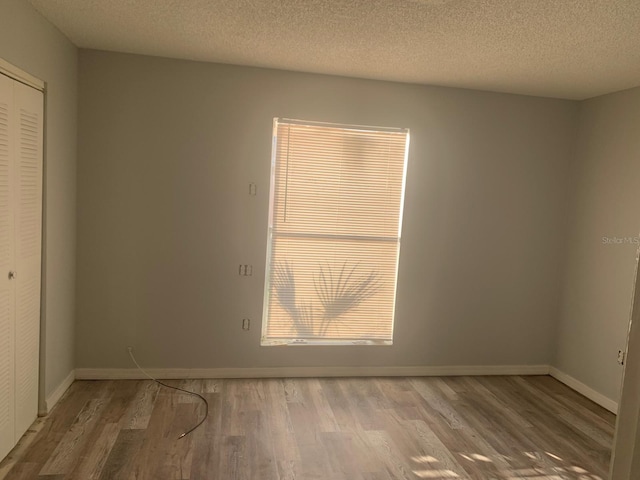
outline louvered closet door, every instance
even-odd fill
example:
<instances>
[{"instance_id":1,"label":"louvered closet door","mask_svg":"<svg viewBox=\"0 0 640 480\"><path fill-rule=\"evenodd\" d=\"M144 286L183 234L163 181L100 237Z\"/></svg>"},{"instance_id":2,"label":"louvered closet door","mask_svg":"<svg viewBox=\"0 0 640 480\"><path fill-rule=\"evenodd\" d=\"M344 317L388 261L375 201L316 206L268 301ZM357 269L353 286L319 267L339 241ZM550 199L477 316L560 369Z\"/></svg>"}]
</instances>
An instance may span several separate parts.
<instances>
[{"instance_id":1,"label":"louvered closet door","mask_svg":"<svg viewBox=\"0 0 640 480\"><path fill-rule=\"evenodd\" d=\"M13 201L12 182L12 165L13 137L12 132L13 104L13 81L0 73L0 460L14 447L15 440L14 389L14 357L15 353L14 346L15 333L14 328L14 299L15 283L9 279L8 274L13 267L13 240L14 236L12 206Z\"/></svg>"},{"instance_id":2,"label":"louvered closet door","mask_svg":"<svg viewBox=\"0 0 640 480\"><path fill-rule=\"evenodd\" d=\"M14 193L15 205L14 211L15 225L15 331L15 382L16 442L36 419L38 407L39 337L40 315L41 259L42 217L42 173L43 93L16 82L14 86L14 100L17 135L16 139L14 171L15 185Z\"/></svg>"}]
</instances>

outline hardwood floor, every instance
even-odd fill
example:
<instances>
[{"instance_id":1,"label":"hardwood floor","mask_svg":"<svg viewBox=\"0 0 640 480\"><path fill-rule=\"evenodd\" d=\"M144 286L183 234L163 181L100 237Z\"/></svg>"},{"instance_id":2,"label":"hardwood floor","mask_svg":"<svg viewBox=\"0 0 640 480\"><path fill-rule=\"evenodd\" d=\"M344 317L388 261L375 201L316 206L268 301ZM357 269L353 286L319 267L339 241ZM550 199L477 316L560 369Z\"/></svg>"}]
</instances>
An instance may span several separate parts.
<instances>
[{"instance_id":1,"label":"hardwood floor","mask_svg":"<svg viewBox=\"0 0 640 480\"><path fill-rule=\"evenodd\" d=\"M512 479L549 480L570 479L591 480L607 478L615 416L548 376L532 377L489 377L209 380L166 381L172 385L201 392L210 402L210 416L200 428L179 441L178 436L196 423L205 409L198 398L161 387L150 381L76 381L49 417L38 421L30 446L20 446L0 464L0 472L7 471L6 479L73 480L152 479L292 480L297 479L367 480L414 479Z\"/></svg>"}]
</instances>

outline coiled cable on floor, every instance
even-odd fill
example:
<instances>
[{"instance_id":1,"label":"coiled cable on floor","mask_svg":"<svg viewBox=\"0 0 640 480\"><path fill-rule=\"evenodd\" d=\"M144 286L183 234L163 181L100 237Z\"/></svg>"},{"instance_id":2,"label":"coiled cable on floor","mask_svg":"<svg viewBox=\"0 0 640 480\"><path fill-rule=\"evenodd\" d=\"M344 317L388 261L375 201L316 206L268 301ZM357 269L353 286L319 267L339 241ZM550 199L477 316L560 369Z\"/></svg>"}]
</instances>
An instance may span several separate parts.
<instances>
[{"instance_id":1,"label":"coiled cable on floor","mask_svg":"<svg viewBox=\"0 0 640 480\"><path fill-rule=\"evenodd\" d=\"M128 352L133 362L136 366L146 377L162 386L195 396L199 397L204 403L205 407L205 413L202 419L193 427L187 431L181 434L178 438L179 439L183 438L194 431L204 423L208 416L209 410L209 405L207 399L201 394L177 387L169 385L163 382L158 380L150 375L139 365L134 356L132 347L128 347Z\"/></svg>"}]
</instances>

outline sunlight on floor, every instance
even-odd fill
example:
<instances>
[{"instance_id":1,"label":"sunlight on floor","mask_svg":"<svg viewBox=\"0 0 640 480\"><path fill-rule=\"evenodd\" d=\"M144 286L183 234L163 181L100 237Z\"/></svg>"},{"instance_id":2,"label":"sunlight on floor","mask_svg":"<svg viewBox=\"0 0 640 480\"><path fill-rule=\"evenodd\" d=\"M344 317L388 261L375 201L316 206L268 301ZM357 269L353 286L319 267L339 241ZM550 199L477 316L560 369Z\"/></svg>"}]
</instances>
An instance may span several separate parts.
<instances>
[{"instance_id":1,"label":"sunlight on floor","mask_svg":"<svg viewBox=\"0 0 640 480\"><path fill-rule=\"evenodd\" d=\"M560 457L550 452L522 452L522 459L517 459L503 455L498 455L493 458L479 453L464 453L458 452L459 459L451 457L441 460L431 455L414 456L410 459L421 466L411 472L418 478L442 480L469 478L464 468L464 462L488 464L492 463L499 474L492 473L492 480L582 480L603 480L603 478L590 472L583 467L566 462ZM526 467L522 467L523 461L532 465ZM518 467L510 466L518 463Z\"/></svg>"},{"instance_id":2,"label":"sunlight on floor","mask_svg":"<svg viewBox=\"0 0 640 480\"><path fill-rule=\"evenodd\" d=\"M425 470L423 471L413 471L414 474L421 478L440 479L456 478L460 478L458 474L450 470Z\"/></svg>"}]
</instances>

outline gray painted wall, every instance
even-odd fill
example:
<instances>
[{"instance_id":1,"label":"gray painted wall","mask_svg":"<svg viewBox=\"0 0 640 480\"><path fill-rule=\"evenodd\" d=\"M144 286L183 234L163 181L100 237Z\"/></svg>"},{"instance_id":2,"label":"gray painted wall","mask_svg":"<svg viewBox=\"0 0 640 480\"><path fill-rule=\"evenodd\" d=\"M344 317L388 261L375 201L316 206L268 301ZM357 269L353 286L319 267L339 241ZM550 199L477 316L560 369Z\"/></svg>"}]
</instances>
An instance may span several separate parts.
<instances>
[{"instance_id":1,"label":"gray painted wall","mask_svg":"<svg viewBox=\"0 0 640 480\"><path fill-rule=\"evenodd\" d=\"M81 50L79 71L77 367L131 367L124 346L134 344L140 361L150 367L360 366L549 364L553 356L566 208L566 186L579 104L575 102L456 89L399 84ZM410 127L411 137L394 345L390 347L259 347L264 279L272 118L276 116L348 123ZM239 263L253 263L254 277L238 277ZM240 330L243 316L254 320L250 332ZM258 183L258 197L248 196L248 182Z\"/></svg>"},{"instance_id":2,"label":"gray painted wall","mask_svg":"<svg viewBox=\"0 0 640 480\"><path fill-rule=\"evenodd\" d=\"M622 369L616 362L617 350L625 348L630 315L636 253L640 239L640 136L637 129L640 124L640 87L581 102L575 158L571 172L571 201L568 226L566 264L559 325L557 335L556 367L616 402L619 398Z\"/></svg>"},{"instance_id":3,"label":"gray painted wall","mask_svg":"<svg viewBox=\"0 0 640 480\"><path fill-rule=\"evenodd\" d=\"M77 49L56 29L35 11L28 2L21 0L1 0L0 5L0 57L46 82L47 89L46 108L45 179L44 277L46 284L43 301L44 376L40 380L46 396L53 392L75 367L74 351L75 319L76 186Z\"/></svg>"}]
</instances>

